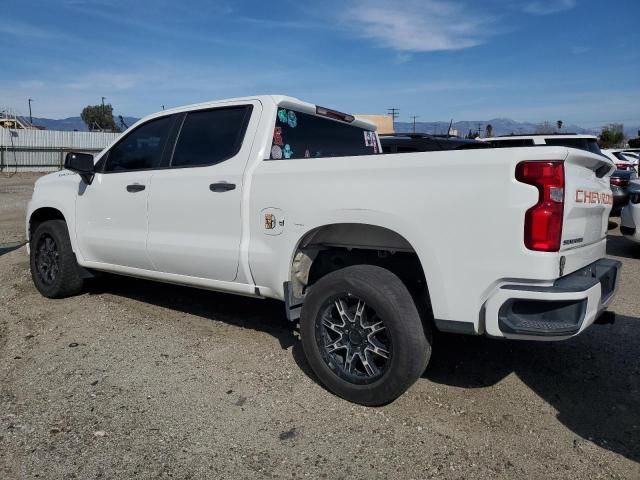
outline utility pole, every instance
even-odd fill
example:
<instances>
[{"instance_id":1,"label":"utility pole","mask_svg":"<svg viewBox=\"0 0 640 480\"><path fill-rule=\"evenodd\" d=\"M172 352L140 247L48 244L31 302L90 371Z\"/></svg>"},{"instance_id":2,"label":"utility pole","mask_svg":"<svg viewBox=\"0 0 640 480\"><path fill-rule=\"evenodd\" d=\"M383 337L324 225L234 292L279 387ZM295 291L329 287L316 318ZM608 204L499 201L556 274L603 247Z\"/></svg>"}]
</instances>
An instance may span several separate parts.
<instances>
[{"instance_id":1,"label":"utility pole","mask_svg":"<svg viewBox=\"0 0 640 480\"><path fill-rule=\"evenodd\" d=\"M400 109L393 107L392 108L388 108L388 114L392 116L392 126L395 132L395 121L399 116Z\"/></svg>"},{"instance_id":2,"label":"utility pole","mask_svg":"<svg viewBox=\"0 0 640 480\"><path fill-rule=\"evenodd\" d=\"M161 105L162 110L164 111L165 109L165 105Z\"/></svg>"},{"instance_id":3,"label":"utility pole","mask_svg":"<svg viewBox=\"0 0 640 480\"><path fill-rule=\"evenodd\" d=\"M101 122L104 122L105 116L105 104L104 102L106 97L102 96L101 99L101 105L102 103L101 112L102 115ZM104 130L104 128L101 124L100 129L103 130Z\"/></svg>"},{"instance_id":4,"label":"utility pole","mask_svg":"<svg viewBox=\"0 0 640 480\"><path fill-rule=\"evenodd\" d=\"M415 135L416 131L416 119L420 117L417 115L413 115L409 117L412 119L413 123L413 132Z\"/></svg>"},{"instance_id":5,"label":"utility pole","mask_svg":"<svg viewBox=\"0 0 640 480\"><path fill-rule=\"evenodd\" d=\"M29 109L29 117L31 125L33 125L32 115L32 111L31 104L33 100L30 98L28 99Z\"/></svg>"}]
</instances>

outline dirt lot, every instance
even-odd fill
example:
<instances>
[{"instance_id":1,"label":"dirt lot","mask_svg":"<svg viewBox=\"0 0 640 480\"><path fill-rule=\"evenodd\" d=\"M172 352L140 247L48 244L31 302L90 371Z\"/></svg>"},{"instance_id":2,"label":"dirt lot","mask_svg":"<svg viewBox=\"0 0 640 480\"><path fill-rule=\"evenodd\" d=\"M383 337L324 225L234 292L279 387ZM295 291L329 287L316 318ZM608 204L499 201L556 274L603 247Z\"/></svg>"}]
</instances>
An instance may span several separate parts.
<instances>
[{"instance_id":1,"label":"dirt lot","mask_svg":"<svg viewBox=\"0 0 640 480\"><path fill-rule=\"evenodd\" d=\"M445 336L438 337L433 359L422 379L396 402L381 408L364 408L338 399L317 384L304 359L293 327L285 320L281 304L108 276L90 284L83 296L55 301L43 299L32 286L24 247L0 256L0 479L57 478L429 478L640 478L640 248L627 242L613 230L608 253L624 262L623 283L613 308L619 315L614 326L594 326L579 338L559 343L506 342L473 337ZM0 177L0 243L23 241L23 213L35 176Z\"/></svg>"}]
</instances>

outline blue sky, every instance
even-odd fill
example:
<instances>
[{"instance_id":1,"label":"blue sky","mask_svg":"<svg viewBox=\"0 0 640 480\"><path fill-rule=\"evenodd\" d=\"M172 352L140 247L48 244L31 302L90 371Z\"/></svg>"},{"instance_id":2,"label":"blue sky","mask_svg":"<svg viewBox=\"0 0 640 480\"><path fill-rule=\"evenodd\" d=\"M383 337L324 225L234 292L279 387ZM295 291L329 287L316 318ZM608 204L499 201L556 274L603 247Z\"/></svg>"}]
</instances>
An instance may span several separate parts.
<instances>
[{"instance_id":1,"label":"blue sky","mask_svg":"<svg viewBox=\"0 0 640 480\"><path fill-rule=\"evenodd\" d=\"M479 120L505 116L522 121L558 120L593 128L613 121L640 126L640 0L496 0L472 1L418 0L228 1L24 0L2 4L0 64L0 105L27 112L27 98L33 98L34 116L57 118L77 115L86 104L99 102L104 95L118 113L140 116L168 107L214 99L263 93L283 93L341 110L358 113L385 113L388 107L399 107L402 121L414 113L422 120Z\"/></svg>"}]
</instances>

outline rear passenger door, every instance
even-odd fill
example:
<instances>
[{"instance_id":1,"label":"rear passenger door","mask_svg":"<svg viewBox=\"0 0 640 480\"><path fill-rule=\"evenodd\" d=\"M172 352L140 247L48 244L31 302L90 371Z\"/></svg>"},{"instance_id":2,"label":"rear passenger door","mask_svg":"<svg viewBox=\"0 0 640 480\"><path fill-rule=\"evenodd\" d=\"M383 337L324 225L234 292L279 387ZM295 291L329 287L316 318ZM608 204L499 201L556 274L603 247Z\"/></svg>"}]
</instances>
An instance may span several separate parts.
<instances>
[{"instance_id":1,"label":"rear passenger door","mask_svg":"<svg viewBox=\"0 0 640 480\"><path fill-rule=\"evenodd\" d=\"M243 189L243 177L261 112L260 102L245 102L235 105L190 111L182 115L168 169L153 172L149 197L149 228L147 242L147 252L156 270L167 273L223 281L234 281L237 276L242 225L241 209Z\"/></svg>"}]
</instances>

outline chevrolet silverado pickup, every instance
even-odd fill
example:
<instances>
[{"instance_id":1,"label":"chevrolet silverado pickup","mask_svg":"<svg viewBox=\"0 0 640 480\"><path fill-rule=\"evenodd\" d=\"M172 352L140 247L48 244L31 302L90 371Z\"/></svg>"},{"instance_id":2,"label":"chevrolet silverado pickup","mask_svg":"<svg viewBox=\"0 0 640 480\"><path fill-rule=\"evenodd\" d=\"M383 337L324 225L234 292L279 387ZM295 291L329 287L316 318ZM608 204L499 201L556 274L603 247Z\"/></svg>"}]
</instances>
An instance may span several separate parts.
<instances>
[{"instance_id":1,"label":"chevrolet silverado pickup","mask_svg":"<svg viewBox=\"0 0 640 480\"><path fill-rule=\"evenodd\" d=\"M379 405L395 400L422 375L430 358L435 330L503 338L546 341L567 339L610 317L605 311L618 286L620 263L605 258L607 220L612 201L608 177L615 167L605 156L564 146L482 149L384 154L373 124L343 113L284 96L255 96L193 105L159 112L139 121L96 157L80 153L68 153L63 170L38 179L27 212L26 226L32 276L36 288L46 297L57 298L80 293L87 278L100 271L249 296L282 300L287 318L300 322L300 337L307 360L321 382L336 395L364 405ZM456 171L456 197L449 195L452 169Z\"/></svg>"}]
</instances>

